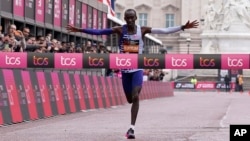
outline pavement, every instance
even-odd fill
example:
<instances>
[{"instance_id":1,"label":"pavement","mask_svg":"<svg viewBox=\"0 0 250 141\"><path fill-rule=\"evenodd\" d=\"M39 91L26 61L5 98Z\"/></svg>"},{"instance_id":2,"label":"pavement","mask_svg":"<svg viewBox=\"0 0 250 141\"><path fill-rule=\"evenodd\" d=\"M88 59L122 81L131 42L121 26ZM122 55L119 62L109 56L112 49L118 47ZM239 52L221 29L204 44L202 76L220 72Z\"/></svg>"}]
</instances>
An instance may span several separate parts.
<instances>
[{"instance_id":1,"label":"pavement","mask_svg":"<svg viewBox=\"0 0 250 141\"><path fill-rule=\"evenodd\" d=\"M229 124L250 124L250 96L247 92L243 93L207 92L198 92L188 91L186 92L175 92L173 97L160 98L141 101L140 104L140 109L135 130L136 137L135 141L229 141ZM0 141L123 141L127 140L124 136L130 125L130 111L131 105L128 104L124 105L106 109L101 109L89 111L85 111L66 115L62 115L39 120L21 123L0 127Z\"/></svg>"}]
</instances>

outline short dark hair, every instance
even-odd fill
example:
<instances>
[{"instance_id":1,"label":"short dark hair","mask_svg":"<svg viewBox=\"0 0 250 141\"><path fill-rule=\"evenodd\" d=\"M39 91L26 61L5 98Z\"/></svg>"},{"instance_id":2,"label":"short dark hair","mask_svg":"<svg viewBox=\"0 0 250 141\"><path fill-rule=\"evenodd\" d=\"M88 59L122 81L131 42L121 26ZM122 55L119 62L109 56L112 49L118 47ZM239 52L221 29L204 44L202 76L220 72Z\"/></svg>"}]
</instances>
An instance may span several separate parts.
<instances>
[{"instance_id":1,"label":"short dark hair","mask_svg":"<svg viewBox=\"0 0 250 141\"><path fill-rule=\"evenodd\" d=\"M133 9L128 9L124 12L126 13L132 11L136 14L134 15L137 15L136 11Z\"/></svg>"}]
</instances>

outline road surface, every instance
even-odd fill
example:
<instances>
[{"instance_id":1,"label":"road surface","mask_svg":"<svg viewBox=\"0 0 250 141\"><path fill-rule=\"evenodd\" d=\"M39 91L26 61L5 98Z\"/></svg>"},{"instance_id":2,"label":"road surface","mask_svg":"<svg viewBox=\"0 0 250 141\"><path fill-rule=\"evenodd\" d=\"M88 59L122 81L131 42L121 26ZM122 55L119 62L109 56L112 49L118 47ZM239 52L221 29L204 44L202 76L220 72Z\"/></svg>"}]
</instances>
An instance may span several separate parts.
<instances>
[{"instance_id":1,"label":"road surface","mask_svg":"<svg viewBox=\"0 0 250 141\"><path fill-rule=\"evenodd\" d=\"M215 92L175 92L175 96L163 98L141 101L140 109L135 131L136 135L135 141L229 141L229 124L250 124L250 95L247 93L227 93L223 92L219 93ZM108 109L103 109L53 117L45 119L0 127L0 140L3 141L124 141L126 140L124 136L129 126L130 120L130 105L126 104L121 106L115 107Z\"/></svg>"}]
</instances>

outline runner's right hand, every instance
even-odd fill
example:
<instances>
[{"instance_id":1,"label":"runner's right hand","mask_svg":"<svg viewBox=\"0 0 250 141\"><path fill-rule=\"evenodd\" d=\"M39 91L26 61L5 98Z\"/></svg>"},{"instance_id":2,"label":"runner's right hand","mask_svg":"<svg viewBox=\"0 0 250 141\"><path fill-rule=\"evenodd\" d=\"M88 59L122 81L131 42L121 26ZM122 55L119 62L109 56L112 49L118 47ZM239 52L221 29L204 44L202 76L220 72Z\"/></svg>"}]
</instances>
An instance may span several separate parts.
<instances>
[{"instance_id":1,"label":"runner's right hand","mask_svg":"<svg viewBox=\"0 0 250 141\"><path fill-rule=\"evenodd\" d=\"M69 31L67 32L79 32L79 29L71 25L69 25L65 28Z\"/></svg>"}]
</instances>

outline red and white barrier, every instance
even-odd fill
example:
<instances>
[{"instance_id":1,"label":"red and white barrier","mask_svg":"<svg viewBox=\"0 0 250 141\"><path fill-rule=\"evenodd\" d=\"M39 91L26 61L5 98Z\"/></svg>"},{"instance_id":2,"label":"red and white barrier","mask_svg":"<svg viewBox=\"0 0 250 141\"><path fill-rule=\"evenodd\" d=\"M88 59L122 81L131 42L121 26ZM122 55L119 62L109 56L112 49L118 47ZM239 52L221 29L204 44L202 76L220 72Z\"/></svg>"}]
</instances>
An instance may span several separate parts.
<instances>
[{"instance_id":1,"label":"red and white barrier","mask_svg":"<svg viewBox=\"0 0 250 141\"><path fill-rule=\"evenodd\" d=\"M73 113L83 110L105 108L109 108L112 106L122 105L127 103L126 98L123 91L121 78L92 76L77 74L71 74L64 72L48 72L38 71L40 72L18 70L0 69L0 80L0 125L5 125L22 122L24 121L40 119L53 116ZM173 89L171 83L156 82L148 81L143 83L143 88L140 95L141 100L169 96L173 96Z\"/></svg>"}]
</instances>

